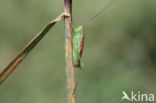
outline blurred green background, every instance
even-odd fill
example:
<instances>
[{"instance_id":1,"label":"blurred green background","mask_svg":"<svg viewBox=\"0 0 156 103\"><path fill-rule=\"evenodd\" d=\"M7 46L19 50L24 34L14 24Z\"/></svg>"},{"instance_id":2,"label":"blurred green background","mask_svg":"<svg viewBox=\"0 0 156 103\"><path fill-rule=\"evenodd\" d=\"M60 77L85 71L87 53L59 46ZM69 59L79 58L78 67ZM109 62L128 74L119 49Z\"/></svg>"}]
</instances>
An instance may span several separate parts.
<instances>
[{"instance_id":1,"label":"blurred green background","mask_svg":"<svg viewBox=\"0 0 156 103\"><path fill-rule=\"evenodd\" d=\"M156 50L156 0L115 0L113 4L100 15L96 20L85 27L85 47L83 57L83 62L85 66L84 71L81 76L80 82L77 89L77 103L121 103L122 92L123 90L129 93L132 91L150 94L156 94ZM27 57L0 87L0 103L66 103L66 85L64 49L64 31L63 20L57 24L52 29L33 50ZM4 68L33 37L37 33L48 23L57 16L64 10L64 0L0 0L0 71ZM100 11L103 7L107 5L110 0L73 0L73 21L74 25L83 23ZM108 16L104 15L111 12ZM123 103L127 103L127 101L123 101Z\"/></svg>"}]
</instances>

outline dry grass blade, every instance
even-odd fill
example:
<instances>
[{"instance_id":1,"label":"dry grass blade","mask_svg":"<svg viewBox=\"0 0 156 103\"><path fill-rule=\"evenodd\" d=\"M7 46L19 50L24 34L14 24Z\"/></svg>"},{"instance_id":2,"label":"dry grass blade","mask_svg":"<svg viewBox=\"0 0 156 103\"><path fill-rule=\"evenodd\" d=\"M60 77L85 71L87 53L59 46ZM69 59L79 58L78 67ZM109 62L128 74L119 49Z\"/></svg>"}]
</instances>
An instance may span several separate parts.
<instances>
[{"instance_id":1,"label":"dry grass blade","mask_svg":"<svg viewBox=\"0 0 156 103\"><path fill-rule=\"evenodd\" d=\"M17 66L24 58L25 57L27 56L30 51L34 48L45 35L54 25L56 22L60 21L62 17L67 16L68 16L66 12L63 13L50 23L40 32L31 40L19 54L11 61L8 65L0 74L0 85L9 75Z\"/></svg>"},{"instance_id":2,"label":"dry grass blade","mask_svg":"<svg viewBox=\"0 0 156 103\"><path fill-rule=\"evenodd\" d=\"M65 38L65 52L66 66L65 64L66 68L66 79L67 95L67 103L76 103L75 94L75 80L74 71L73 56L72 40L72 0L64 0L65 8L65 12L69 13L70 15L69 17L65 17L64 22L65 20L64 24L65 22L65 36L69 38Z\"/></svg>"}]
</instances>

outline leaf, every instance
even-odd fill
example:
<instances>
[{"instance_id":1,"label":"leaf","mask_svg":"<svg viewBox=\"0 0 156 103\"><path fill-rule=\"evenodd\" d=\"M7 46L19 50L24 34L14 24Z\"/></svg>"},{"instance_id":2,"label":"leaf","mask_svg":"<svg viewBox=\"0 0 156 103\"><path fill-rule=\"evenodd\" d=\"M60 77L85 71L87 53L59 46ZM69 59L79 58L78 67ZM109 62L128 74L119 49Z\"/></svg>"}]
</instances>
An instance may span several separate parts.
<instances>
[{"instance_id":1,"label":"leaf","mask_svg":"<svg viewBox=\"0 0 156 103\"><path fill-rule=\"evenodd\" d=\"M63 13L54 20L47 25L43 30L40 31L42 32L40 32L29 42L19 54L10 62L6 68L4 68L4 69L0 74L0 85L9 75L22 61L29 53L39 42L47 33L55 24L56 22L60 21L62 17L66 16L70 16L65 12Z\"/></svg>"}]
</instances>

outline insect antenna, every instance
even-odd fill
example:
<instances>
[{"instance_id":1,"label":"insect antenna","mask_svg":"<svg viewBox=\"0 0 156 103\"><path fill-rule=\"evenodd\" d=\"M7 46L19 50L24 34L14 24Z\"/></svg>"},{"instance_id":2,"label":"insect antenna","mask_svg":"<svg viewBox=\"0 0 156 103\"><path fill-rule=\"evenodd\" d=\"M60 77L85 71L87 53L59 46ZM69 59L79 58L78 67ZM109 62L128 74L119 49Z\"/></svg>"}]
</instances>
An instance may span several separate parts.
<instances>
[{"instance_id":1,"label":"insect antenna","mask_svg":"<svg viewBox=\"0 0 156 103\"><path fill-rule=\"evenodd\" d=\"M114 0L112 0L101 10L93 17L89 19L89 20L82 24L84 25L84 26L90 23L96 19L100 14L112 4Z\"/></svg>"}]
</instances>

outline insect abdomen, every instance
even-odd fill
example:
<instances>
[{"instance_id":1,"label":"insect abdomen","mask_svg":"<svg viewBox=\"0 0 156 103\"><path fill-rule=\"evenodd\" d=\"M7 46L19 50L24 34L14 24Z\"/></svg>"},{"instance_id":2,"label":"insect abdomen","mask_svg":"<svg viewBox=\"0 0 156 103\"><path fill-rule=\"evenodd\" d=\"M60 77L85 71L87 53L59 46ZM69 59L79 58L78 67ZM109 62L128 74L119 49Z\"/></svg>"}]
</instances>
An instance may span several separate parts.
<instances>
[{"instance_id":1,"label":"insect abdomen","mask_svg":"<svg viewBox=\"0 0 156 103\"><path fill-rule=\"evenodd\" d=\"M72 43L73 41L73 57L74 67L79 68L80 68L81 64L81 57L83 52L84 44L84 40L83 29L83 25L82 25L78 27L73 29L73 34L74 32Z\"/></svg>"}]
</instances>

